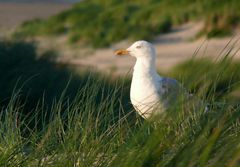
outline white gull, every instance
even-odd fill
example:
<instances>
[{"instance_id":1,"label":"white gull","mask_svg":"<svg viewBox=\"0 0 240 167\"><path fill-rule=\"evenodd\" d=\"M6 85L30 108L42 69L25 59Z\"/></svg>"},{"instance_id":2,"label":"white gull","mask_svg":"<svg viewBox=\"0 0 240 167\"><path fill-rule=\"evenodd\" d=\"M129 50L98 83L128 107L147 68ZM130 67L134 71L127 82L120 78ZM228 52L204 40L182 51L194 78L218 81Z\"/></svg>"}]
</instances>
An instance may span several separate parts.
<instances>
[{"instance_id":1,"label":"white gull","mask_svg":"<svg viewBox=\"0 0 240 167\"><path fill-rule=\"evenodd\" d=\"M177 100L181 98L181 95L186 93L179 82L177 80L160 76L157 72L155 63L156 59L156 52L152 44L146 41L137 41L131 45L128 49L124 50L118 50L114 53L117 55L129 55L135 57L136 59L131 85L130 96L131 102L138 113L145 119L149 117L158 113L162 113L172 105L176 104Z\"/></svg>"}]
</instances>

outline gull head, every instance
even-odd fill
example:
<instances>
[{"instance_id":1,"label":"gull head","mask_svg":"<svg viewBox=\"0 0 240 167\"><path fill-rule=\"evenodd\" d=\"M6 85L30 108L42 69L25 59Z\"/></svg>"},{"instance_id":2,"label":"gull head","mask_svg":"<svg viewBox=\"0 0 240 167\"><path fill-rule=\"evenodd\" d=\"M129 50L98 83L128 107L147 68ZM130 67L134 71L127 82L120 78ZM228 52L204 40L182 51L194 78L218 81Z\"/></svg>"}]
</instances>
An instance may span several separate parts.
<instances>
[{"instance_id":1,"label":"gull head","mask_svg":"<svg viewBox=\"0 0 240 167\"><path fill-rule=\"evenodd\" d=\"M119 55L120 56L124 55L128 55L138 58L136 59L140 58L155 59L156 55L155 50L152 44L146 41L142 41L144 40L140 41L137 41L132 44L129 48L125 49L117 50L115 53L115 55Z\"/></svg>"}]
</instances>

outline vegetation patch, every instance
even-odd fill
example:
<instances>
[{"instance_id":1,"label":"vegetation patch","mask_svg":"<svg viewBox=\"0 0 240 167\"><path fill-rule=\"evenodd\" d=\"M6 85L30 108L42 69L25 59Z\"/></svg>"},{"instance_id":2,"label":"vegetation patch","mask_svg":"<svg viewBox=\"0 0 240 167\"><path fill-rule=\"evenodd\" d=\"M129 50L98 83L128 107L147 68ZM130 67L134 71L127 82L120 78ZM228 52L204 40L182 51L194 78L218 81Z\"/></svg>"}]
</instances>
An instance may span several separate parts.
<instances>
[{"instance_id":1,"label":"vegetation patch","mask_svg":"<svg viewBox=\"0 0 240 167\"><path fill-rule=\"evenodd\" d=\"M188 21L203 20L205 21L205 26L202 32L209 37L218 36L224 36L229 34L235 28L239 25L240 11L239 13L240 3L236 0L231 0L227 1L223 0L204 0L200 1L182 0L177 1L173 0L153 0L123 1L113 0L109 1L90 0L86 1L83 1L75 5L73 8L54 16L47 20L35 20L26 22L19 28L14 36L21 37L43 35L52 35L67 34L71 43L79 42L83 45L90 45L94 47L106 47L113 43L126 39L135 40L144 39L148 40L159 34L169 31L172 25L177 25Z\"/></svg>"}]
</instances>

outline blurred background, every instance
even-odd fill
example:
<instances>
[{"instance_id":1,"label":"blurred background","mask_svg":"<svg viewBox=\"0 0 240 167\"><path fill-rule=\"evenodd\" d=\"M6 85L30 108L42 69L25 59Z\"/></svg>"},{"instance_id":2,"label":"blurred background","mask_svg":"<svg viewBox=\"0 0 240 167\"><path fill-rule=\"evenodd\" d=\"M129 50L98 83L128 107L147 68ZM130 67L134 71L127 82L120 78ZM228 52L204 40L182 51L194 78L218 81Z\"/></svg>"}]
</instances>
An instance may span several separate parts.
<instances>
[{"instance_id":1,"label":"blurred background","mask_svg":"<svg viewBox=\"0 0 240 167\"><path fill-rule=\"evenodd\" d=\"M93 67L99 70L121 74L128 72L134 61L132 58L120 59L114 57L112 53L114 49L128 47L133 41L142 39L149 40L155 44L158 55L158 68L165 71L170 69L176 65L192 57L193 53L201 46L198 55L211 57L215 57L220 53L216 51L223 49L233 37L237 37L239 33L238 29L239 21L238 2L233 0L226 2L222 0L217 2L217 7L214 0L208 1L196 1L182 0L178 2L173 0L169 1L156 1L152 0L144 1L101 1L93 0L80 2L76 0L67 1L63 0L40 1L36 0L8 1L1 0L0 11L0 37L4 38L11 35L17 38L31 39L38 43L38 47L40 51L51 49L55 50L60 54L56 61L65 62L74 66L80 66ZM239 53L234 57L239 59Z\"/></svg>"}]
</instances>

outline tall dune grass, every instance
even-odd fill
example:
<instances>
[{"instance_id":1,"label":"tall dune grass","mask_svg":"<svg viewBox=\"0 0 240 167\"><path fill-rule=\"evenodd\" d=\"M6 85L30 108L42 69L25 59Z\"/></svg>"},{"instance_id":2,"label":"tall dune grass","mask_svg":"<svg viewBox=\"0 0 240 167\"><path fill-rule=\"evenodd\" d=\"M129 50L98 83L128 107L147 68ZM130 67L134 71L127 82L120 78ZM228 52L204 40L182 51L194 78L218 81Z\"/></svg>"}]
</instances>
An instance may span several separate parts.
<instances>
[{"instance_id":1,"label":"tall dune grass","mask_svg":"<svg viewBox=\"0 0 240 167\"><path fill-rule=\"evenodd\" d=\"M207 101L212 104L207 113L203 112L204 107L189 111L183 110L180 106L175 106L165 114L155 118L155 122L150 122L143 120L132 113L133 111L125 111L122 103L120 99L122 88L117 86L107 95L99 99L99 103L95 103L98 92L102 92L102 88L97 84L86 85L79 90L75 99L71 100L63 96L52 104L49 117L44 116L44 101L32 110L35 114L31 116L30 120L21 116L22 108L17 101L21 96L14 95L6 108L1 111L1 137L0 141L1 151L1 165L19 166L96 166L207 166L239 166L239 156L240 110L239 106L232 106L225 102L217 103L209 97ZM33 119L36 126L28 126Z\"/></svg>"},{"instance_id":2,"label":"tall dune grass","mask_svg":"<svg viewBox=\"0 0 240 167\"><path fill-rule=\"evenodd\" d=\"M80 75L72 75L72 81L67 78L71 75L69 68L57 65L47 59L43 60L38 58L30 44L9 42L0 44L0 55L7 65L0 66L1 76L5 76L5 82L10 81L16 85L19 77L30 77L28 71L36 70L41 79L32 78L28 87L20 86L9 87L13 90L11 94L1 94L1 102L0 127L0 166L100 166L104 167L109 166L135 167L148 166L184 167L189 166L221 166L236 167L240 165L240 110L239 103L231 103L226 96L238 87L239 77L239 63L233 62L228 58L223 58L217 62L202 61L195 59L177 67L170 75L175 76L190 90L197 96L208 103L208 112L204 111L206 106L190 109L183 108L181 103L173 106L165 114L159 115L148 121L144 120L132 109L129 99L129 77L117 79L88 73ZM45 78L57 76L53 86L49 88L50 80ZM1 91L8 88L8 86L2 86ZM228 84L235 84L234 89ZM65 81L64 87L59 83ZM40 81L45 84L37 85ZM0 85L7 84L1 81ZM23 59L26 55L27 60ZM39 93L35 93L38 89ZM48 97L45 95L53 95Z\"/></svg>"}]
</instances>

